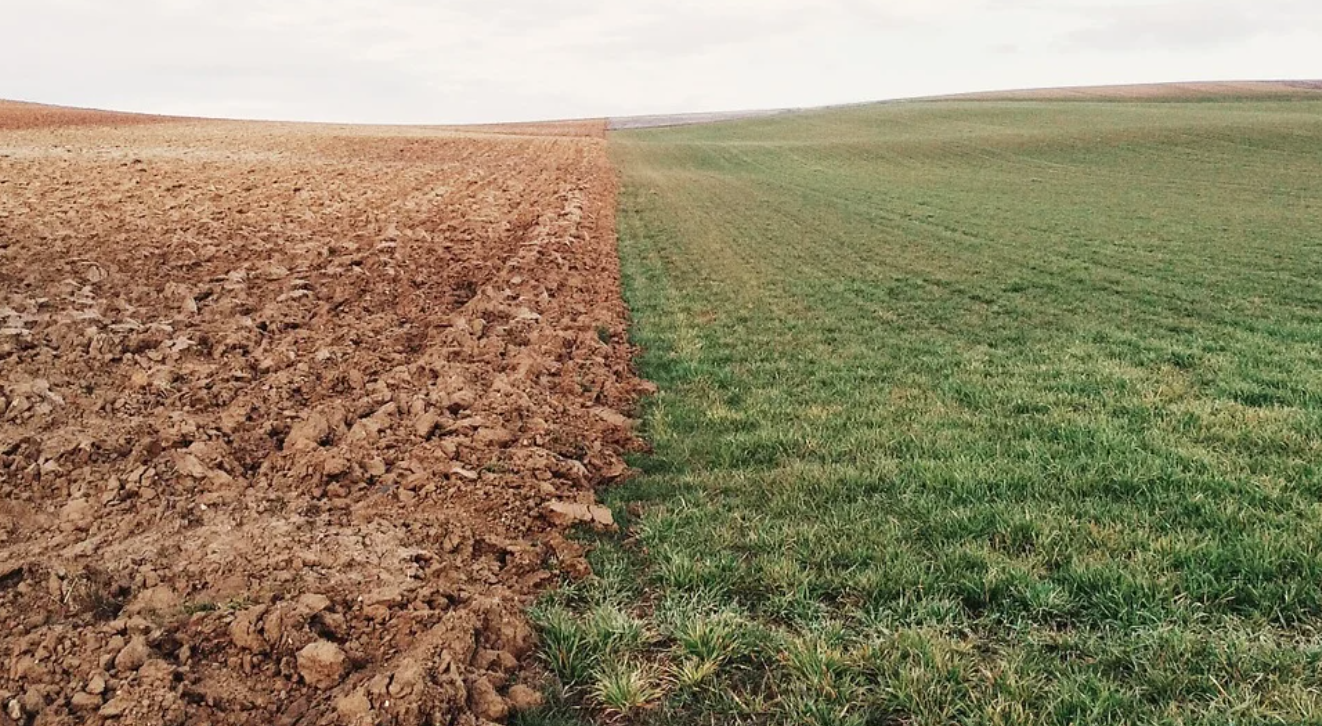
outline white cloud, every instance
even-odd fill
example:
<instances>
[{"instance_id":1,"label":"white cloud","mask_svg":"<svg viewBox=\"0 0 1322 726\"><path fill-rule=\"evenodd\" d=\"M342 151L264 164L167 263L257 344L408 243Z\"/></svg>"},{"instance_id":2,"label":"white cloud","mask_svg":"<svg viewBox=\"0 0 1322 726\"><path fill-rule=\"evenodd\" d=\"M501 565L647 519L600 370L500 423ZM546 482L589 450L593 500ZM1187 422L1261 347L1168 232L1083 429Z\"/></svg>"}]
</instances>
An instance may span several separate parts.
<instances>
[{"instance_id":1,"label":"white cloud","mask_svg":"<svg viewBox=\"0 0 1322 726\"><path fill-rule=\"evenodd\" d=\"M1145 2L1141 4L1122 4L1087 8L1085 13L1092 23L1070 35L1070 40L1081 45L1113 50L1158 49L1202 49L1233 45L1264 35L1287 35L1302 21L1322 19L1314 0L1280 0L1254 3L1207 0L1181 0L1172 2Z\"/></svg>"},{"instance_id":2,"label":"white cloud","mask_svg":"<svg viewBox=\"0 0 1322 726\"><path fill-rule=\"evenodd\" d=\"M1312 0L875 0L540 0L180 0L4 0L0 53L0 97L170 113L317 120L442 123L806 105L997 88L1110 82L1322 76L1322 5Z\"/></svg>"}]
</instances>

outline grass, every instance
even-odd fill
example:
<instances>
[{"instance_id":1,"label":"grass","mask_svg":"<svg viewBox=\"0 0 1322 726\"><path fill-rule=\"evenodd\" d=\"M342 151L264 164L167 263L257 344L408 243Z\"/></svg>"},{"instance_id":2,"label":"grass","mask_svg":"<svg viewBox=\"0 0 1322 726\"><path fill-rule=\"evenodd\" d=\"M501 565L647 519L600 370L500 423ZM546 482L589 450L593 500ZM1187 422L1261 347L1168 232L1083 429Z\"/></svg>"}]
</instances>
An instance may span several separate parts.
<instances>
[{"instance_id":1,"label":"grass","mask_svg":"<svg viewBox=\"0 0 1322 726\"><path fill-rule=\"evenodd\" d=\"M523 723L574 723L592 719L661 724L1193 724L1322 723L1322 231L1322 102L922 103L869 107L712 126L618 133L612 145L624 178L619 241L643 373L662 389L645 410L645 432L655 452L634 462L645 474L604 496L622 519L627 504L643 514L625 522L635 536L597 541L594 578L551 595L537 615L558 684L549 709Z\"/></svg>"}]
</instances>

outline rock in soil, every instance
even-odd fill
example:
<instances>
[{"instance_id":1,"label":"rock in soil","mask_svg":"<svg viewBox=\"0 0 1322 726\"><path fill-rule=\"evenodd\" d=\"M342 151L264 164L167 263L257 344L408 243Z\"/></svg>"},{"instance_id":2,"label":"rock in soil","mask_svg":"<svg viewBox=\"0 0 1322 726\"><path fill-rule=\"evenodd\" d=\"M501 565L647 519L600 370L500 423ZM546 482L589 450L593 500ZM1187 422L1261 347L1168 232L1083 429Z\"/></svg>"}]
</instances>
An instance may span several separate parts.
<instances>
[{"instance_id":1,"label":"rock in soil","mask_svg":"<svg viewBox=\"0 0 1322 726\"><path fill-rule=\"evenodd\" d=\"M327 690L339 684L345 675L348 667L348 660L343 650L332 642L318 641L308 645L298 652L297 661L298 670L305 683L315 688Z\"/></svg>"}]
</instances>

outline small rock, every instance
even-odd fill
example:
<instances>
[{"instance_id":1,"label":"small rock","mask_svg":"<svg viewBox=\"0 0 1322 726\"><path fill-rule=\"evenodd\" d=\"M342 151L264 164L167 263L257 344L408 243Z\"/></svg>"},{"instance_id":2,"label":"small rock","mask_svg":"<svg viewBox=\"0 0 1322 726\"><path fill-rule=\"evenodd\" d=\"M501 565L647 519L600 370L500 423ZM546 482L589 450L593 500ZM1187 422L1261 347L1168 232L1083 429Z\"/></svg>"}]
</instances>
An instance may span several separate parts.
<instances>
[{"instance_id":1,"label":"small rock","mask_svg":"<svg viewBox=\"0 0 1322 726\"><path fill-rule=\"evenodd\" d=\"M313 615L329 609L332 603L328 597L318 594L304 594L297 599L297 603L300 609L308 615Z\"/></svg>"},{"instance_id":2,"label":"small rock","mask_svg":"<svg viewBox=\"0 0 1322 726\"><path fill-rule=\"evenodd\" d=\"M260 605L248 609L239 614L230 626L228 631L232 641L240 648L256 653L264 653L269 649L269 645L261 634L258 623L267 610L267 606Z\"/></svg>"},{"instance_id":3,"label":"small rock","mask_svg":"<svg viewBox=\"0 0 1322 726\"><path fill-rule=\"evenodd\" d=\"M559 500L554 500L544 505L543 516L554 526L570 526L580 523L591 523L600 528L611 529L617 526L610 508L598 505L589 505Z\"/></svg>"},{"instance_id":4,"label":"small rock","mask_svg":"<svg viewBox=\"0 0 1322 726\"><path fill-rule=\"evenodd\" d=\"M34 715L40 714L46 708L46 702L40 691L34 687L29 687L21 698L22 711Z\"/></svg>"},{"instance_id":5,"label":"small rock","mask_svg":"<svg viewBox=\"0 0 1322 726\"><path fill-rule=\"evenodd\" d=\"M350 464L345 458L338 456L330 456L325 461L323 465L323 473L328 477L333 478L338 477L346 473L350 470Z\"/></svg>"},{"instance_id":6,"label":"small rock","mask_svg":"<svg viewBox=\"0 0 1322 726\"><path fill-rule=\"evenodd\" d=\"M473 437L474 443L478 445L501 446L509 443L515 440L515 434L504 428L489 428L483 427L476 432Z\"/></svg>"},{"instance_id":7,"label":"small rock","mask_svg":"<svg viewBox=\"0 0 1322 726\"><path fill-rule=\"evenodd\" d=\"M326 641L316 641L303 648L297 655L297 664L299 672L307 683L316 688L327 690L339 684L346 672L348 665L347 657L339 645Z\"/></svg>"},{"instance_id":8,"label":"small rock","mask_svg":"<svg viewBox=\"0 0 1322 726\"><path fill-rule=\"evenodd\" d=\"M200 480L207 479L211 470L194 455L185 453L178 457L176 463L176 469L182 474Z\"/></svg>"},{"instance_id":9,"label":"small rock","mask_svg":"<svg viewBox=\"0 0 1322 726\"><path fill-rule=\"evenodd\" d=\"M101 696L105 691L107 685L105 676L98 673L91 678L84 690L90 694Z\"/></svg>"},{"instance_id":10,"label":"small rock","mask_svg":"<svg viewBox=\"0 0 1322 726\"><path fill-rule=\"evenodd\" d=\"M84 692L81 692L74 695L70 701L72 707L75 711L86 712L97 710L102 706L102 700L100 696Z\"/></svg>"},{"instance_id":11,"label":"small rock","mask_svg":"<svg viewBox=\"0 0 1322 726\"><path fill-rule=\"evenodd\" d=\"M371 704L366 695L360 692L355 692L338 700L335 705L336 711L345 722L353 722L359 719L367 717L371 711Z\"/></svg>"},{"instance_id":12,"label":"small rock","mask_svg":"<svg viewBox=\"0 0 1322 726\"><path fill-rule=\"evenodd\" d=\"M599 526L607 528L611 528L615 527L615 522L613 514L609 508L602 506L591 506L589 509L592 521Z\"/></svg>"},{"instance_id":13,"label":"small rock","mask_svg":"<svg viewBox=\"0 0 1322 726\"><path fill-rule=\"evenodd\" d=\"M589 507L581 504L556 500L547 503L544 507L544 517L552 524L556 526L569 526L580 522L591 521L592 517Z\"/></svg>"},{"instance_id":14,"label":"small rock","mask_svg":"<svg viewBox=\"0 0 1322 726\"><path fill-rule=\"evenodd\" d=\"M139 635L133 637L129 644L124 647L115 658L114 665L117 671L121 673L135 672L144 665L151 656L151 651L144 636Z\"/></svg>"},{"instance_id":15,"label":"small rock","mask_svg":"<svg viewBox=\"0 0 1322 726\"><path fill-rule=\"evenodd\" d=\"M614 457L612 461L602 466L599 472L604 479L611 480L615 480L619 479L629 472L627 464L621 459Z\"/></svg>"},{"instance_id":16,"label":"small rock","mask_svg":"<svg viewBox=\"0 0 1322 726\"><path fill-rule=\"evenodd\" d=\"M440 423L440 418L435 412L426 412L416 418L414 424L415 431L419 437L425 439L429 438L438 427Z\"/></svg>"},{"instance_id":17,"label":"small rock","mask_svg":"<svg viewBox=\"0 0 1322 726\"><path fill-rule=\"evenodd\" d=\"M476 404L477 396L470 390L464 389L454 393L449 396L449 400L448 409L453 413L470 409Z\"/></svg>"},{"instance_id":18,"label":"small rock","mask_svg":"<svg viewBox=\"0 0 1322 726\"><path fill-rule=\"evenodd\" d=\"M325 416L319 413L312 413L304 420L293 425L285 440L285 448L297 451L313 450L319 447L329 438L330 432L329 422Z\"/></svg>"},{"instance_id":19,"label":"small rock","mask_svg":"<svg viewBox=\"0 0 1322 726\"><path fill-rule=\"evenodd\" d=\"M628 430L632 428L633 424L632 420L625 416L611 409L604 407L598 407L592 411L598 418L610 425L619 428Z\"/></svg>"},{"instance_id":20,"label":"small rock","mask_svg":"<svg viewBox=\"0 0 1322 726\"><path fill-rule=\"evenodd\" d=\"M132 703L125 697L121 696L117 696L101 707L98 713L101 717L108 718L115 718L124 714Z\"/></svg>"}]
</instances>

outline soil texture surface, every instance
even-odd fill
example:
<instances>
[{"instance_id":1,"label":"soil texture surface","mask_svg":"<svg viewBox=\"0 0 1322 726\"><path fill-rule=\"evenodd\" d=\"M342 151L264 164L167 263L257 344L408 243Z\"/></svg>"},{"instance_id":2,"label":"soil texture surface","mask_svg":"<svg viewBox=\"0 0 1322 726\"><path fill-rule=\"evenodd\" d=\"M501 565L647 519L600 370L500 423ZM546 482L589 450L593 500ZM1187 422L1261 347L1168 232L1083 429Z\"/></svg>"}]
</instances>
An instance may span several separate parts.
<instances>
[{"instance_id":1,"label":"soil texture surface","mask_svg":"<svg viewBox=\"0 0 1322 726\"><path fill-rule=\"evenodd\" d=\"M595 504L594 488L627 473L621 454L635 446L629 415L641 385L632 372L614 241L615 176L606 157L603 121L487 133L441 129L189 121L0 103L0 724L474 724L503 721L538 698L525 684L534 635L523 613L530 600L564 574L582 577L588 564L562 531L577 522L612 528L611 513Z\"/></svg>"}]
</instances>

